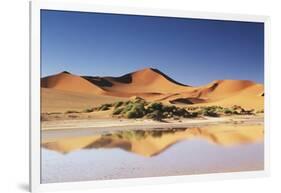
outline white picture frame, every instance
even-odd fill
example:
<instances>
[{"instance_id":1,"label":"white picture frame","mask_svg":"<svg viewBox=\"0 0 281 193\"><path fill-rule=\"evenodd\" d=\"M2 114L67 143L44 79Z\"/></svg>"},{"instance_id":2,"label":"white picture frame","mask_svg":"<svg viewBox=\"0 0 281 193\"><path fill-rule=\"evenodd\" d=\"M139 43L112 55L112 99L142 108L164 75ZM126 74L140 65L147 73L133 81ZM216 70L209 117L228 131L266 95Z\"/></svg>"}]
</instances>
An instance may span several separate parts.
<instances>
[{"instance_id":1,"label":"white picture frame","mask_svg":"<svg viewBox=\"0 0 281 193\"><path fill-rule=\"evenodd\" d=\"M108 6L78 2L70 2L32 1L30 4L30 105L30 188L31 192L37 192L55 190L68 190L87 188L113 187L138 185L174 183L194 181L213 180L243 178L267 176L269 175L269 132L270 128L269 111L269 100L270 96L269 73L270 54L269 50L270 34L270 19L266 16L219 13L195 12L180 10L144 9L144 8L116 6ZM264 61L265 99L265 117L264 148L264 171L255 171L228 173L208 174L184 176L158 177L148 178L126 179L99 181L71 182L72 183L62 183L40 184L40 147L40 75L40 9L72 11L107 13L158 16L188 18L211 19L220 20L235 21L264 22Z\"/></svg>"}]
</instances>

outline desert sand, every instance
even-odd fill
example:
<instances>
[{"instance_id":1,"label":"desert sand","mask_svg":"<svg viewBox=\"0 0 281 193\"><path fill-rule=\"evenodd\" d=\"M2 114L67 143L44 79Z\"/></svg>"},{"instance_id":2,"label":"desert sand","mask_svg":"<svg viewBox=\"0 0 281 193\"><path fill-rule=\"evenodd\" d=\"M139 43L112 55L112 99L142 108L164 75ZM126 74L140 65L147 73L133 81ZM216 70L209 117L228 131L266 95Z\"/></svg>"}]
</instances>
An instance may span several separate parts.
<instances>
[{"instance_id":1,"label":"desert sand","mask_svg":"<svg viewBox=\"0 0 281 193\"><path fill-rule=\"evenodd\" d=\"M221 172L260 170L263 169L264 101L264 86L249 80L215 80L208 84L200 86L185 85L174 80L158 70L151 68L146 68L117 77L82 76L64 72L42 78L41 83L41 144L43 183L124 178L208 173ZM134 102L141 99L143 112L141 117L131 117L113 113L121 106L115 107L121 100L123 110ZM152 113L160 110L156 107L150 112L148 107L153 104L162 105L161 110L162 115L170 115L161 118L149 117L147 113ZM215 104L220 111L217 117L202 112ZM192 117L193 109L200 110L201 114ZM243 111L236 112L234 105L242 107ZM180 110L186 110L184 116L177 114ZM163 110L173 105L173 110ZM110 108L102 109L105 105L110 105ZM231 115L225 112L231 108ZM107 157L114 157L114 162ZM174 159L178 156L182 159Z\"/></svg>"},{"instance_id":2,"label":"desert sand","mask_svg":"<svg viewBox=\"0 0 281 193\"><path fill-rule=\"evenodd\" d=\"M206 106L215 105L226 107L237 105L247 109L263 110L264 106L264 85L247 80L216 80L206 85L195 87L189 85L185 85L177 82L158 70L151 68L146 68L118 77L107 77L81 76L75 75L68 72L62 72L58 74L42 78L41 82L42 92L42 112L63 112L69 110L80 110L105 103L117 101L127 100L131 97L137 96L149 101L157 101L169 104L180 105Z\"/></svg>"},{"instance_id":3,"label":"desert sand","mask_svg":"<svg viewBox=\"0 0 281 193\"><path fill-rule=\"evenodd\" d=\"M108 96L79 92L76 91L74 92L66 90L57 89L45 88L41 88L41 111L42 113L51 112L64 112L68 110L75 110L79 111L93 106L97 106L106 103L110 103L124 100L124 98Z\"/></svg>"},{"instance_id":4,"label":"desert sand","mask_svg":"<svg viewBox=\"0 0 281 193\"><path fill-rule=\"evenodd\" d=\"M133 129L143 129L166 128L177 128L186 127L203 126L220 123L221 124L225 123L226 124L230 123L235 124L241 123L256 124L262 124L264 120L262 116L234 116L213 118L209 117L200 118L192 119L189 118L177 120L170 119L164 120L161 122L149 119L118 119L109 117L104 119L104 115L102 118L77 119L65 118L61 118L56 120L52 119L48 121L43 121L41 124L42 130L67 130L76 129L80 130L85 129L95 129L99 131L103 130L104 131L112 130Z\"/></svg>"}]
</instances>

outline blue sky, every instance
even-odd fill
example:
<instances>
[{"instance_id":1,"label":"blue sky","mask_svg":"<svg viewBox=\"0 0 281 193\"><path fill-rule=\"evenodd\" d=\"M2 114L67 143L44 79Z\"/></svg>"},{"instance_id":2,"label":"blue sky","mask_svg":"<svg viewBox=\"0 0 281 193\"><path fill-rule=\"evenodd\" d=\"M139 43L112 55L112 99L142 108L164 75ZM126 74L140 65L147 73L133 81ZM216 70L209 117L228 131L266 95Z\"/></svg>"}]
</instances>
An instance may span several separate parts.
<instances>
[{"instance_id":1,"label":"blue sky","mask_svg":"<svg viewBox=\"0 0 281 193\"><path fill-rule=\"evenodd\" d=\"M118 76L147 67L156 68L179 82L190 85L201 85L217 79L245 79L263 83L264 49L264 27L262 23L239 22L193 19L138 16L75 12L41 10L41 57L42 77L64 71L68 71L74 74L98 76Z\"/></svg>"}]
</instances>

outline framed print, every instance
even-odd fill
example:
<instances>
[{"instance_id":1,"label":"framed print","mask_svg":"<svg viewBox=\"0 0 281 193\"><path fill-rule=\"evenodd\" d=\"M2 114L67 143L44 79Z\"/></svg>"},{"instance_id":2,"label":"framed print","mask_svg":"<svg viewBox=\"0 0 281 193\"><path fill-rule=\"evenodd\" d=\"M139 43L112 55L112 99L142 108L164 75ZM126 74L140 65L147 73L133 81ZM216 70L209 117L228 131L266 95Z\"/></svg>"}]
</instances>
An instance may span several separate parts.
<instances>
[{"instance_id":1,"label":"framed print","mask_svg":"<svg viewBox=\"0 0 281 193\"><path fill-rule=\"evenodd\" d=\"M32 1L30 8L31 27L30 32L30 100L31 104L30 117L30 181L31 191L51 190L95 187L178 182L194 180L219 179L264 176L269 171L269 108L268 75L269 53L269 17L259 16L164 10L106 6L78 3L61 3Z\"/></svg>"}]
</instances>

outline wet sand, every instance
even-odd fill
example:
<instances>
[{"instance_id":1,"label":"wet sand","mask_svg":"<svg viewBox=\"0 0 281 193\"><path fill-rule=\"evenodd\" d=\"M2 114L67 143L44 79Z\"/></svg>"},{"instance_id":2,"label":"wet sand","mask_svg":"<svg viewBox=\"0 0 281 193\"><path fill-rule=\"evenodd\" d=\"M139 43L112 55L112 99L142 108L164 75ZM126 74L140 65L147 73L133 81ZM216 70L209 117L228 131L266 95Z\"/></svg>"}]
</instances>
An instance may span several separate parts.
<instances>
[{"instance_id":1,"label":"wet sand","mask_svg":"<svg viewBox=\"0 0 281 193\"><path fill-rule=\"evenodd\" d=\"M69 120L60 120L44 121L41 123L41 127L42 131L55 130L65 130L80 129L78 130L96 129L100 131L107 131L105 130L111 131L123 129L141 129L164 128L174 128L187 127L204 126L214 124L228 124L226 123L235 124L245 123L252 124L263 124L263 116L246 116L227 116L214 118L208 117L190 119L182 119L178 120L168 119L161 121L156 121L148 119L116 119L112 118L102 119L91 119Z\"/></svg>"}]
</instances>

